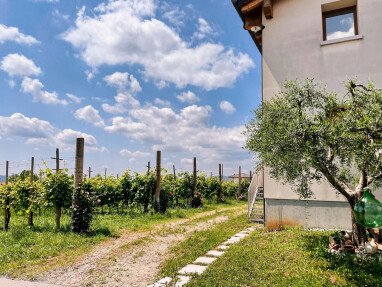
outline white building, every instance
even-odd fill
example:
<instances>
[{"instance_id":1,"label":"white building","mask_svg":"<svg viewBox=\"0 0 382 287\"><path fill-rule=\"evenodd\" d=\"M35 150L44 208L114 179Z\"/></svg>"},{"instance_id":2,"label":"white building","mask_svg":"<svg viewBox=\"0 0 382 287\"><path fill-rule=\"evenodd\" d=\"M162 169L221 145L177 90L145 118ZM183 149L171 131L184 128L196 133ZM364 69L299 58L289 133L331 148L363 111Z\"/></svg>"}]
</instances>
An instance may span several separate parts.
<instances>
[{"instance_id":1,"label":"white building","mask_svg":"<svg viewBox=\"0 0 382 287\"><path fill-rule=\"evenodd\" d=\"M273 97L281 88L285 80L313 78L327 85L328 90L336 92L340 94L345 92L344 83L351 78L356 78L361 82L374 81L377 87L382 87L382 0L273 0L231 0L243 21L244 28L248 30L256 45L262 54L263 84L263 100L265 101ZM265 220L289 220L296 221L306 227L343 228L351 228L350 208L343 196L338 194L324 181L320 184L315 184L313 188L315 197L308 200L300 200L290 187L274 180L265 171L264 176ZM381 200L382 194L376 194Z\"/></svg>"}]
</instances>

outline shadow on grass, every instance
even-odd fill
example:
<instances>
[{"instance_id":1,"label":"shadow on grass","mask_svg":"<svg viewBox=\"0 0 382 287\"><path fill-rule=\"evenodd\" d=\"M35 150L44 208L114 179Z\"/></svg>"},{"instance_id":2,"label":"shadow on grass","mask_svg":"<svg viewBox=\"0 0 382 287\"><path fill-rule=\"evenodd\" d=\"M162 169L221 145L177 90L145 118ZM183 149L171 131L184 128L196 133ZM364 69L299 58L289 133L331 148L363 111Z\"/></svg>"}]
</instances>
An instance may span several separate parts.
<instances>
[{"instance_id":1,"label":"shadow on grass","mask_svg":"<svg viewBox=\"0 0 382 287\"><path fill-rule=\"evenodd\" d=\"M365 259L359 259L356 255L350 254L336 255L328 253L327 249L328 245L328 234L319 234L309 234L303 235L300 242L302 248L310 252L311 255L320 260L326 260L330 270L332 270L347 280L347 284L351 286L382 286L382 259L375 257L369 257Z\"/></svg>"}]
</instances>

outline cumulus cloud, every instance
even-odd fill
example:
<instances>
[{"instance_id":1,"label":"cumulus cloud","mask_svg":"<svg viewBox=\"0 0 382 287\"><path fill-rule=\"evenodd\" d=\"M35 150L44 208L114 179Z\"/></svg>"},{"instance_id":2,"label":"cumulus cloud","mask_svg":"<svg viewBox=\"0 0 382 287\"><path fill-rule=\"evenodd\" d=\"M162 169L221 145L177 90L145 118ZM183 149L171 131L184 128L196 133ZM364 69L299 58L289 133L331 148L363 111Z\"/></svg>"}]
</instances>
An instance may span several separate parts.
<instances>
[{"instance_id":1,"label":"cumulus cloud","mask_svg":"<svg viewBox=\"0 0 382 287\"><path fill-rule=\"evenodd\" d=\"M159 98L155 98L154 101L155 104L161 106L170 106L171 104L169 101L163 100Z\"/></svg>"},{"instance_id":2,"label":"cumulus cloud","mask_svg":"<svg viewBox=\"0 0 382 287\"><path fill-rule=\"evenodd\" d=\"M28 94L31 94L35 102L40 102L46 104L55 105L59 104L62 105L66 105L69 103L65 100L61 100L56 92L50 92L43 90L44 86L38 79L34 79L27 77L25 77L22 82L21 85L21 91Z\"/></svg>"},{"instance_id":3,"label":"cumulus cloud","mask_svg":"<svg viewBox=\"0 0 382 287\"><path fill-rule=\"evenodd\" d=\"M104 81L110 86L112 86L120 90L127 91L134 93L140 92L142 89L139 82L133 75L129 75L127 72L123 73L119 72L116 72L112 74L104 77Z\"/></svg>"},{"instance_id":4,"label":"cumulus cloud","mask_svg":"<svg viewBox=\"0 0 382 287\"><path fill-rule=\"evenodd\" d=\"M198 21L199 27L198 25L198 30L194 33L193 37L197 39L201 40L205 38L210 35L213 35L214 33L213 29L212 28L208 22L204 19L203 18L199 18Z\"/></svg>"},{"instance_id":5,"label":"cumulus cloud","mask_svg":"<svg viewBox=\"0 0 382 287\"><path fill-rule=\"evenodd\" d=\"M120 152L121 155L124 156L132 158L145 158L150 156L151 154L146 152L138 151L134 151L134 152L127 149L122 149Z\"/></svg>"},{"instance_id":6,"label":"cumulus cloud","mask_svg":"<svg viewBox=\"0 0 382 287\"><path fill-rule=\"evenodd\" d=\"M97 141L94 136L81 132L70 129L61 130L56 128L49 122L38 118L30 118L20 113L16 113L8 117L4 116L0 116L0 136L13 136L27 139L25 143L33 145L59 147L66 150L73 150L74 148L77 136L85 138L85 142L88 151L95 152L104 152L108 150L104 147L98 146Z\"/></svg>"},{"instance_id":7,"label":"cumulus cloud","mask_svg":"<svg viewBox=\"0 0 382 287\"><path fill-rule=\"evenodd\" d=\"M66 94L66 95L73 103L80 104L82 102L82 98L79 97L73 94L69 93Z\"/></svg>"},{"instance_id":8,"label":"cumulus cloud","mask_svg":"<svg viewBox=\"0 0 382 287\"><path fill-rule=\"evenodd\" d=\"M200 101L200 98L196 96L193 92L189 91L185 92L184 92L177 96L177 99L182 102L192 104Z\"/></svg>"},{"instance_id":9,"label":"cumulus cloud","mask_svg":"<svg viewBox=\"0 0 382 287\"><path fill-rule=\"evenodd\" d=\"M0 135L18 136L32 138L43 138L48 137L54 132L54 128L49 122L35 118L31 118L27 117L20 113L15 113L8 117L0 116Z\"/></svg>"},{"instance_id":10,"label":"cumulus cloud","mask_svg":"<svg viewBox=\"0 0 382 287\"><path fill-rule=\"evenodd\" d=\"M31 59L29 59L23 55L17 54L9 54L3 58L1 62L0 68L7 73L10 77L17 76L23 77L26 76L37 76L42 73L41 72L41 68L36 65Z\"/></svg>"},{"instance_id":11,"label":"cumulus cloud","mask_svg":"<svg viewBox=\"0 0 382 287\"><path fill-rule=\"evenodd\" d=\"M103 110L108 113L113 114L118 114L125 113L128 109L128 107L132 107L134 108L139 107L140 104L138 100L132 95L128 93L124 92L120 92L114 97L115 101L115 105L106 104L108 103L102 104L102 106Z\"/></svg>"},{"instance_id":12,"label":"cumulus cloud","mask_svg":"<svg viewBox=\"0 0 382 287\"><path fill-rule=\"evenodd\" d=\"M235 112L236 110L235 108L230 102L226 101L221 101L219 105L220 109L227 114L231 114Z\"/></svg>"},{"instance_id":13,"label":"cumulus cloud","mask_svg":"<svg viewBox=\"0 0 382 287\"><path fill-rule=\"evenodd\" d=\"M220 44L210 43L202 43L192 46L181 38L179 34L163 22L156 18L156 2L152 0L130 0L126 1L118 0L112 0L96 6L94 15L86 15L84 7L78 13L75 26L63 34L62 38L78 49L81 57L93 69L103 65L137 64L143 67L143 74L157 82L163 81L172 83L179 87L190 85L198 86L210 90L233 85L239 76L254 66L252 59L246 54L236 52Z\"/></svg>"},{"instance_id":14,"label":"cumulus cloud","mask_svg":"<svg viewBox=\"0 0 382 287\"><path fill-rule=\"evenodd\" d=\"M104 121L99 114L99 113L100 112L90 105L88 105L75 111L74 116L75 118L92 124L97 127L102 127L106 126Z\"/></svg>"},{"instance_id":15,"label":"cumulus cloud","mask_svg":"<svg viewBox=\"0 0 382 287\"><path fill-rule=\"evenodd\" d=\"M248 155L240 148L244 145L245 139L242 133L245 126L238 126L230 128L211 126L209 122L212 112L211 106L202 106L192 105L184 108L178 112L169 107L157 107L149 105L130 110L127 117L116 117L112 118L112 124L105 127L105 131L112 133L121 134L133 140L140 141L151 145L152 150L160 150L170 153L177 153L181 154L186 153L197 155L204 161L213 164L224 158L228 158L236 160L248 158Z\"/></svg>"},{"instance_id":16,"label":"cumulus cloud","mask_svg":"<svg viewBox=\"0 0 382 287\"><path fill-rule=\"evenodd\" d=\"M40 42L33 37L32 36L21 33L17 27L9 27L5 25L1 24L0 25L0 44L2 44L9 41L18 43L19 44L31 45L39 43Z\"/></svg>"}]
</instances>

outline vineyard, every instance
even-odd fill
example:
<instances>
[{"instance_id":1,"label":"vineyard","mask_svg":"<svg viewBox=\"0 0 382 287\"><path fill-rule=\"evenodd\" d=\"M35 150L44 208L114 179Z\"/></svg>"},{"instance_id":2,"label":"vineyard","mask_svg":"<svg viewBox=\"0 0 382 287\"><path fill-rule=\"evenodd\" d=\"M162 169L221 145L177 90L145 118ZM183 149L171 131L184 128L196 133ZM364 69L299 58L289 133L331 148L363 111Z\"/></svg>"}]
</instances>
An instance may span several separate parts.
<instances>
[{"instance_id":1,"label":"vineyard","mask_svg":"<svg viewBox=\"0 0 382 287\"><path fill-rule=\"evenodd\" d=\"M72 231L79 232L88 231L93 214L125 214L129 212L146 213L154 212L165 213L168 208L196 208L202 206L204 201L215 201L220 204L231 198L237 198L244 199L249 185L249 181L243 180L240 185L231 181L222 181L215 177L208 177L203 174L199 174L194 178L194 174L186 172L170 174L165 170L161 169L160 192L159 204L156 203L157 173L152 171L144 174L134 173L127 171L117 178L113 176L103 177L99 175L85 179L80 187L74 188L74 175L70 175L67 170L54 171L48 168L44 172L39 172L45 176L38 176L25 170L19 174L10 176L7 184L0 185L0 202L4 212L4 229L8 230L12 225L12 212L24 217L30 228L34 227L34 214L43 212L45 210L54 210L56 229L60 229L60 219L63 212L71 214L72 220Z\"/></svg>"}]
</instances>

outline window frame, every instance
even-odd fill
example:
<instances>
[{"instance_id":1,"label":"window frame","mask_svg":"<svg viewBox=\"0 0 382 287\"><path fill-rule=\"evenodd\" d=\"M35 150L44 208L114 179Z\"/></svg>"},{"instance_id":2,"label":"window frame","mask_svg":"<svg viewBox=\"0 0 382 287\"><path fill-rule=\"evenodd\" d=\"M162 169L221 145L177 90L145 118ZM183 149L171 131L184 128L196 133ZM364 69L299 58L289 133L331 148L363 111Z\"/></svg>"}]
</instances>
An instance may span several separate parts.
<instances>
[{"instance_id":1,"label":"window frame","mask_svg":"<svg viewBox=\"0 0 382 287\"><path fill-rule=\"evenodd\" d=\"M358 5L353 5L355 6L351 6L343 8L328 11L322 12L323 35L323 41L327 41L327 24L326 19L329 18L342 15L347 14L353 13L354 23L355 36L359 35L358 25L357 6ZM344 39L342 38L338 38L340 39L335 39L337 40Z\"/></svg>"}]
</instances>

